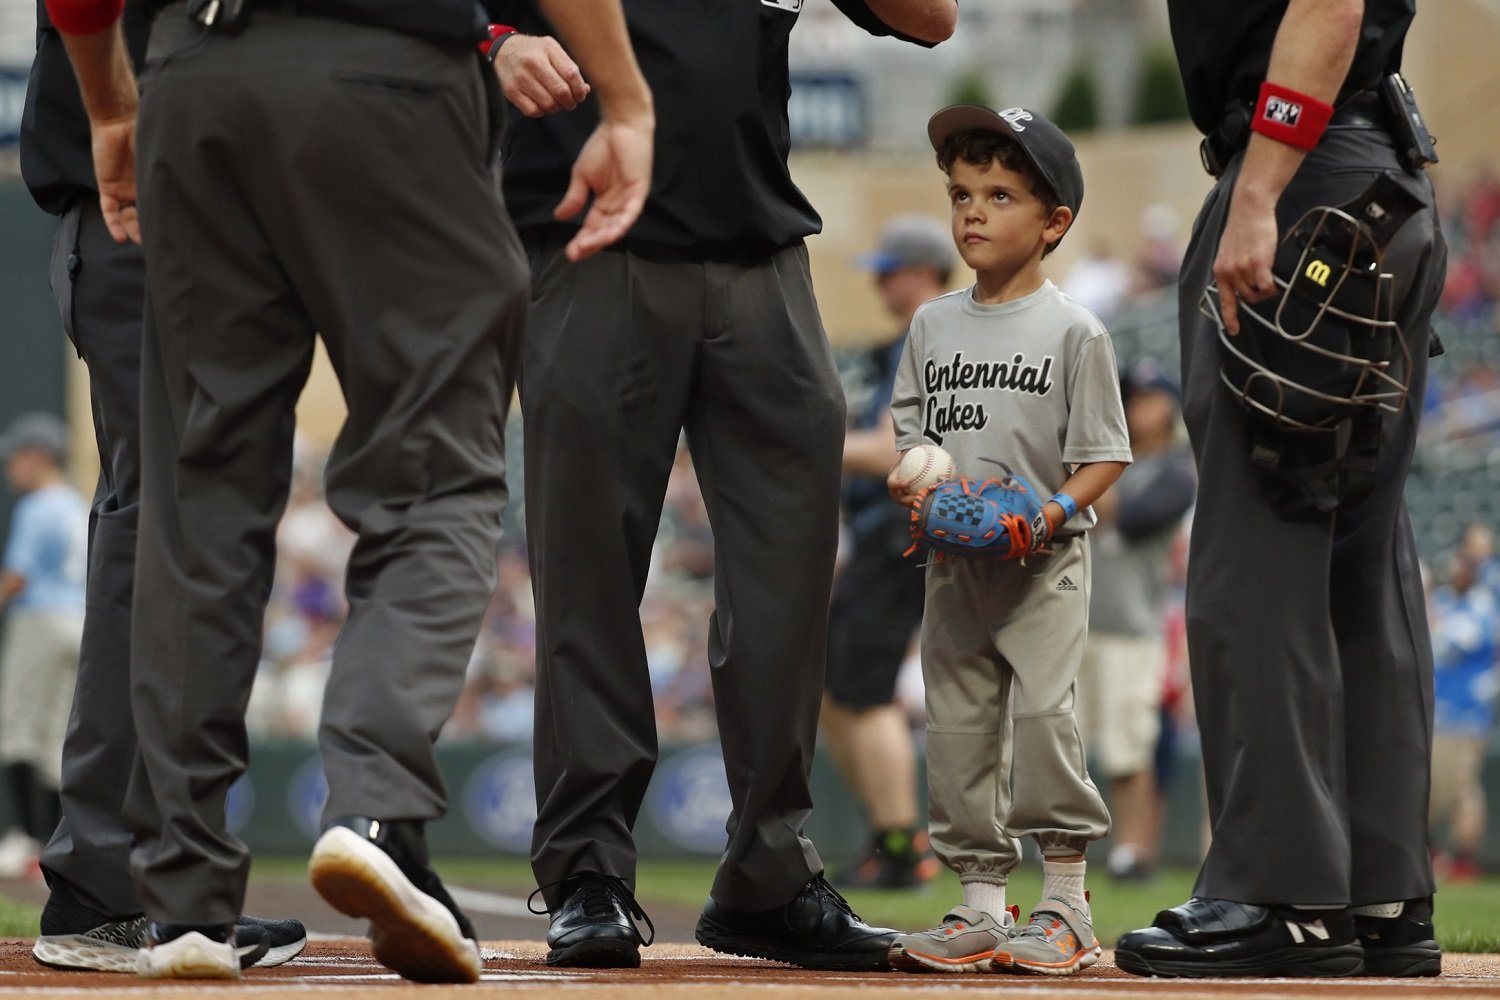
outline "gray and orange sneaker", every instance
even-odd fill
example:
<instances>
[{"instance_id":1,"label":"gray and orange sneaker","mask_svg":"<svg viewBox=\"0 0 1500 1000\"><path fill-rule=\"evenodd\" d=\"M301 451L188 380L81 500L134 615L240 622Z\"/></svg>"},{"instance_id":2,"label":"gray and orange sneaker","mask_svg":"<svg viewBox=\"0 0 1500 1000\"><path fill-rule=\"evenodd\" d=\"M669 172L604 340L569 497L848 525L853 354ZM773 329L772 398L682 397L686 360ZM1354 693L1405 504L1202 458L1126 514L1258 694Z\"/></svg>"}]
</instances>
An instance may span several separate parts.
<instances>
[{"instance_id":1,"label":"gray and orange sneaker","mask_svg":"<svg viewBox=\"0 0 1500 1000\"><path fill-rule=\"evenodd\" d=\"M926 931L900 936L892 943L888 955L891 966L897 970L911 972L990 972L996 949L1004 946L1019 914L1018 906L1009 907L999 921L982 911L960 903L947 913L938 927Z\"/></svg>"},{"instance_id":2,"label":"gray and orange sneaker","mask_svg":"<svg viewBox=\"0 0 1500 1000\"><path fill-rule=\"evenodd\" d=\"M992 958L992 972L1024 974L1070 975L1092 966L1101 957L1101 947L1093 932L1092 918L1086 904L1082 912L1063 899L1046 898L1032 911L1027 924L1012 931L1007 941L998 946Z\"/></svg>"}]
</instances>

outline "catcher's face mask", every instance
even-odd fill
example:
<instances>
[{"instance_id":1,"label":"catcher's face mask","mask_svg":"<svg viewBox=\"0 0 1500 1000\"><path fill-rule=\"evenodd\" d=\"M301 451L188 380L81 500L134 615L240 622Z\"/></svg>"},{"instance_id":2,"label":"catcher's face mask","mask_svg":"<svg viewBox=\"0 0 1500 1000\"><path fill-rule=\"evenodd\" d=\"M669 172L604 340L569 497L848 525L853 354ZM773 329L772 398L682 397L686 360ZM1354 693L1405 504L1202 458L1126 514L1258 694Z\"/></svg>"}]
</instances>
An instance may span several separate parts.
<instances>
[{"instance_id":1,"label":"catcher's face mask","mask_svg":"<svg viewBox=\"0 0 1500 1000\"><path fill-rule=\"evenodd\" d=\"M1393 318L1394 277L1381 269L1386 247L1399 226L1422 206L1414 196L1383 174L1364 194L1344 206L1311 209L1284 235L1272 269L1279 294L1259 304L1241 304L1241 335L1229 336L1221 317L1217 287L1208 285L1199 308L1216 322L1222 347L1221 380L1254 417L1280 430L1296 432L1333 432L1345 421L1373 410L1398 413L1407 399L1411 357L1403 333Z\"/></svg>"}]
</instances>

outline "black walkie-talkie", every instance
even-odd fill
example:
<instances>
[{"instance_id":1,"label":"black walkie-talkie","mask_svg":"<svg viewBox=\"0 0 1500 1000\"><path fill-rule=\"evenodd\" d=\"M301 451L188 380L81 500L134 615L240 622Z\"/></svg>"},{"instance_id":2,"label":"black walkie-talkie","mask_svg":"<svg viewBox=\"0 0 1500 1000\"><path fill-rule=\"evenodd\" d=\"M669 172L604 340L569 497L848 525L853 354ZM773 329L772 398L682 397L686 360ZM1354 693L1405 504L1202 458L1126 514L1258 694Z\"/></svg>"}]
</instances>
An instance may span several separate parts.
<instances>
[{"instance_id":1,"label":"black walkie-talkie","mask_svg":"<svg viewBox=\"0 0 1500 1000\"><path fill-rule=\"evenodd\" d=\"M1381 89L1392 116L1392 133L1398 144L1399 151L1410 168L1420 169L1439 160L1435 147L1435 140L1429 131L1417 106L1412 90L1401 75L1393 72L1382 78Z\"/></svg>"}]
</instances>

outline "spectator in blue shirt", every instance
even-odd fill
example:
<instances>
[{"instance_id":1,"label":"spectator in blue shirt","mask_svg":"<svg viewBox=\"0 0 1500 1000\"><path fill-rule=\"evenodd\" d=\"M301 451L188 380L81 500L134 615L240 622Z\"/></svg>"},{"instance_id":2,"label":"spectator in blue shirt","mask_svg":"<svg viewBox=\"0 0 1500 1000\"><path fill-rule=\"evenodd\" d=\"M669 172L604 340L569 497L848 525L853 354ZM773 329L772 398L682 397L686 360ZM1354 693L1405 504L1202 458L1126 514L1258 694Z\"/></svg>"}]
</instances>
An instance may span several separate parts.
<instances>
[{"instance_id":1,"label":"spectator in blue shirt","mask_svg":"<svg viewBox=\"0 0 1500 1000\"><path fill-rule=\"evenodd\" d=\"M0 439L0 452L10 490L18 496L0 571L0 610L7 611L4 641L0 648L0 761L11 796L13 824L0 840L0 876L15 877L29 872L60 817L59 794L62 743L70 711L81 643L87 551L88 504L65 480L61 466L67 443L67 426L51 414L31 413L16 419Z\"/></svg>"},{"instance_id":2,"label":"spectator in blue shirt","mask_svg":"<svg viewBox=\"0 0 1500 1000\"><path fill-rule=\"evenodd\" d=\"M1486 803L1481 776L1486 750L1495 722L1495 698L1500 682L1495 668L1497 596L1481 582L1481 566L1468 554L1460 551L1450 557L1446 584L1436 589L1430 602L1435 668L1435 716L1430 824L1435 836L1437 825L1446 822L1449 854L1439 859L1438 874L1450 881L1472 880L1480 874L1474 856L1483 840L1486 815Z\"/></svg>"}]
</instances>

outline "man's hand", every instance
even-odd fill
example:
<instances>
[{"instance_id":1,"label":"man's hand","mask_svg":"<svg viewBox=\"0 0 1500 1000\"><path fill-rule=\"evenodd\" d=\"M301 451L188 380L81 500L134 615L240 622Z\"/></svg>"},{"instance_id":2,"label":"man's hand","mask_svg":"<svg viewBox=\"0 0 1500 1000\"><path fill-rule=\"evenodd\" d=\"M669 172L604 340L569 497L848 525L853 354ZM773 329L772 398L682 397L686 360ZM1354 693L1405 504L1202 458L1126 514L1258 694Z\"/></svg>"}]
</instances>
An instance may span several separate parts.
<instances>
[{"instance_id":1,"label":"man's hand","mask_svg":"<svg viewBox=\"0 0 1500 1000\"><path fill-rule=\"evenodd\" d=\"M103 218L112 237L119 243L130 242L141 244L141 234L136 203L135 154L135 116L126 118L92 122L92 148Z\"/></svg>"},{"instance_id":2,"label":"man's hand","mask_svg":"<svg viewBox=\"0 0 1500 1000\"><path fill-rule=\"evenodd\" d=\"M614 121L604 120L587 141L576 160L566 194L554 211L555 218L562 220L573 218L583 210L592 192L593 200L582 227L565 248L566 258L576 263L623 237L639 216L649 192L653 151L654 117L647 114Z\"/></svg>"},{"instance_id":3,"label":"man's hand","mask_svg":"<svg viewBox=\"0 0 1500 1000\"><path fill-rule=\"evenodd\" d=\"M578 66L553 37L516 34L504 42L495 61L496 72L506 98L525 116L536 118L555 112L574 109L589 95L591 87L583 78Z\"/></svg>"},{"instance_id":4,"label":"man's hand","mask_svg":"<svg viewBox=\"0 0 1500 1000\"><path fill-rule=\"evenodd\" d=\"M592 192L593 200L581 229L564 249L568 260L577 262L624 236L640 215L650 188L655 122L653 99L631 49L620 0L539 0L544 15L551 21L596 88L600 105L600 123L583 147L574 166L567 191L553 214L559 220L575 218L584 208Z\"/></svg>"},{"instance_id":5,"label":"man's hand","mask_svg":"<svg viewBox=\"0 0 1500 1000\"><path fill-rule=\"evenodd\" d=\"M1267 201L1250 191L1240 192L1241 184L1236 189L1213 267L1225 327L1232 336L1239 334L1238 299L1252 304L1270 298L1276 289L1272 271L1278 236L1274 198Z\"/></svg>"},{"instance_id":6,"label":"man's hand","mask_svg":"<svg viewBox=\"0 0 1500 1000\"><path fill-rule=\"evenodd\" d=\"M1256 133L1251 136L1231 197L1231 204L1213 270L1219 293L1224 326L1232 336L1240 332L1237 298L1249 303L1261 302L1276 293L1271 269L1277 244L1276 203L1306 157L1305 151ZM1326 103L1333 103L1351 65L1362 24L1365 0L1290 0L1277 30L1265 78Z\"/></svg>"},{"instance_id":7,"label":"man's hand","mask_svg":"<svg viewBox=\"0 0 1500 1000\"><path fill-rule=\"evenodd\" d=\"M135 123L139 99L134 74L118 20L104 29L88 34L63 34L63 40L76 74L92 132L92 150L103 218L113 238L122 244L128 240L140 244L141 238L136 202L135 155Z\"/></svg>"}]
</instances>

